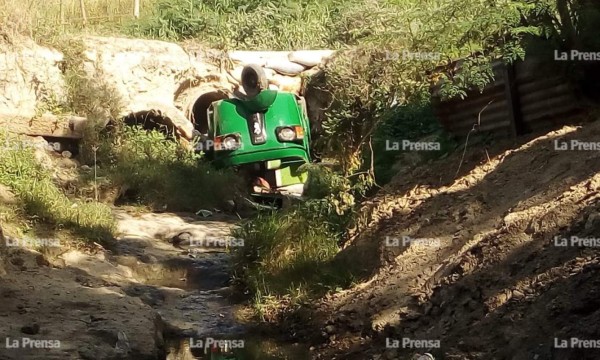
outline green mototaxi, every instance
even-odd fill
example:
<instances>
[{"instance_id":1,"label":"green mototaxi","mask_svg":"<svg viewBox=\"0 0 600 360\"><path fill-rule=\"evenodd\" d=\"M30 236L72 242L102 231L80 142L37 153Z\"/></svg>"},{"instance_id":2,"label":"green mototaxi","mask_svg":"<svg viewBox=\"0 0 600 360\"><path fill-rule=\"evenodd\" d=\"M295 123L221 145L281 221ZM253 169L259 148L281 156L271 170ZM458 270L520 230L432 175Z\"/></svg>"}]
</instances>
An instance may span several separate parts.
<instances>
[{"instance_id":1,"label":"green mototaxi","mask_svg":"<svg viewBox=\"0 0 600 360\"><path fill-rule=\"evenodd\" d=\"M310 127L304 99L292 93L266 89L259 91L256 95L242 99L235 98L220 100L212 103L208 110L208 138L212 143L213 150L210 155L217 167L234 167L243 172L245 176L253 181L253 193L262 194L285 193L288 189L290 194L296 194L306 180L307 173L300 171L301 165L310 162Z\"/></svg>"}]
</instances>

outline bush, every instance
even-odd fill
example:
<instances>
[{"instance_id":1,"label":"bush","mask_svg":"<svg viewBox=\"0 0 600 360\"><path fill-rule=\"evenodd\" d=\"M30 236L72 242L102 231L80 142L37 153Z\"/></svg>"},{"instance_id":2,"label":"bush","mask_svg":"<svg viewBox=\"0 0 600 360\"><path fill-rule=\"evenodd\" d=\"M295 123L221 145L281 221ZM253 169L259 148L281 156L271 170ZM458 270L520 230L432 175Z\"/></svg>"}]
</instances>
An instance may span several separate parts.
<instances>
[{"instance_id":1,"label":"bush","mask_svg":"<svg viewBox=\"0 0 600 360\"><path fill-rule=\"evenodd\" d=\"M456 144L450 135L444 131L438 119L435 115L428 96L419 100L415 100L408 104L394 107L382 121L373 137L374 166L376 181L380 186L389 182L397 170L395 166L402 152L387 149L388 142L407 140L414 141L427 141L440 142L440 151L428 151L419 153L419 158L424 161L444 156L454 150ZM365 158L371 156L370 151L365 154ZM370 159L365 159L364 163L369 163Z\"/></svg>"},{"instance_id":2,"label":"bush","mask_svg":"<svg viewBox=\"0 0 600 360\"><path fill-rule=\"evenodd\" d=\"M62 227L73 230L88 239L102 241L111 239L115 228L115 224L111 210L108 206L93 202L84 202L68 198L60 188L54 183L51 173L45 169L36 161L33 148L23 145L23 142L6 134L0 134L3 139L4 148L0 152L0 183L12 188L15 193L23 202L26 215L54 225L58 228Z\"/></svg>"},{"instance_id":3,"label":"bush","mask_svg":"<svg viewBox=\"0 0 600 360\"><path fill-rule=\"evenodd\" d=\"M233 233L236 238L244 239L245 246L234 249L234 273L240 284L246 287L255 298L257 308L261 313L273 297L281 298L292 297L291 301L298 302L314 296L319 296L329 291L349 286L353 278L353 270L337 260L336 256L340 249L340 244L354 215L355 198L362 196L366 187L363 178L358 177L354 183L329 169L318 165L308 165L309 179L305 193L308 199L288 209L276 212L261 212L254 218L246 221Z\"/></svg>"},{"instance_id":4,"label":"bush","mask_svg":"<svg viewBox=\"0 0 600 360\"><path fill-rule=\"evenodd\" d=\"M307 216L307 209L302 205L285 212L273 212L261 213L253 219L243 222L233 235L237 238L244 239L245 246L235 249L233 259L234 277L254 295L259 304L268 296L286 296L292 294L299 289L305 289L304 296L317 296L340 286L347 286L351 279L350 272L335 265L335 256L338 252L339 235L332 232L322 218Z\"/></svg>"},{"instance_id":5,"label":"bush","mask_svg":"<svg viewBox=\"0 0 600 360\"><path fill-rule=\"evenodd\" d=\"M227 200L233 200L237 193L241 193L243 188L240 178L231 170L216 170L209 164L204 162L193 151L185 149L176 141L167 139L165 135L156 130L146 131L139 127L126 127L115 137L107 136L98 149L98 157L101 164L101 175L107 176L113 184L135 195L134 201L162 209L165 205L169 210L186 211L197 211L203 208L224 207Z\"/></svg>"},{"instance_id":6,"label":"bush","mask_svg":"<svg viewBox=\"0 0 600 360\"><path fill-rule=\"evenodd\" d=\"M173 0L159 0L154 7L152 14L129 27L129 32L133 35L168 40L199 39L212 46L242 49L287 50L293 49L335 47L340 46L340 37L332 33L337 29L332 26L336 21L336 17L347 4L337 0L318 1L306 0L293 2L222 0L203 1Z\"/></svg>"}]
</instances>

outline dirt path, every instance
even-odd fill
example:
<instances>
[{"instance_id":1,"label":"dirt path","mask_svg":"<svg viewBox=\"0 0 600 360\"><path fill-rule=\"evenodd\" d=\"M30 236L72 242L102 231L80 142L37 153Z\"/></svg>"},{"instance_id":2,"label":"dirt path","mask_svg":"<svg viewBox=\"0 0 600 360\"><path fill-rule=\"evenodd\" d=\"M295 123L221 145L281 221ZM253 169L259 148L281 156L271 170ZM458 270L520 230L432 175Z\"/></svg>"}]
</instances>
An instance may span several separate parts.
<instances>
[{"instance_id":1,"label":"dirt path","mask_svg":"<svg viewBox=\"0 0 600 360\"><path fill-rule=\"evenodd\" d=\"M118 209L114 211L119 227L119 235L110 251L99 246L93 251L68 250L50 258L22 248L9 248L7 261L4 266L5 273L0 279L0 330L7 339L0 339L0 359L163 359L178 360L191 358L190 352L171 339L190 337L230 336L243 330L233 320L233 308L227 300L228 266L228 252L219 242L227 238L237 219L217 214L205 219L192 214L139 213ZM207 243L201 243L201 239L209 239Z\"/></svg>"}]
</instances>

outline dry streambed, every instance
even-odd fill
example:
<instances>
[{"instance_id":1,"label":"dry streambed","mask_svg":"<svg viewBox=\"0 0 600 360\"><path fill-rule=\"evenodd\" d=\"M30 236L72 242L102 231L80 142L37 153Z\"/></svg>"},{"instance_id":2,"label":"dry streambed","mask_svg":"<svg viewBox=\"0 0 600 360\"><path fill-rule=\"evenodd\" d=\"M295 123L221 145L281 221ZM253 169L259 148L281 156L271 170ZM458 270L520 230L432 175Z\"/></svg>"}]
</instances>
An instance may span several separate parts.
<instances>
[{"instance_id":1,"label":"dry streambed","mask_svg":"<svg viewBox=\"0 0 600 360\"><path fill-rule=\"evenodd\" d=\"M193 358L186 342L178 339L240 336L243 330L234 320L233 307L228 300L228 254L226 249L219 246L217 239L227 238L236 220L219 214L206 218L185 214L169 214L135 213L120 209L115 211L120 234L110 251L99 247L91 251L70 250L52 257L20 248L8 248L4 267L4 275L0 277L0 331L8 340L0 339L0 359L166 359L176 360ZM207 237L215 240L206 246L196 241ZM31 342L39 339L37 346Z\"/></svg>"}]
</instances>

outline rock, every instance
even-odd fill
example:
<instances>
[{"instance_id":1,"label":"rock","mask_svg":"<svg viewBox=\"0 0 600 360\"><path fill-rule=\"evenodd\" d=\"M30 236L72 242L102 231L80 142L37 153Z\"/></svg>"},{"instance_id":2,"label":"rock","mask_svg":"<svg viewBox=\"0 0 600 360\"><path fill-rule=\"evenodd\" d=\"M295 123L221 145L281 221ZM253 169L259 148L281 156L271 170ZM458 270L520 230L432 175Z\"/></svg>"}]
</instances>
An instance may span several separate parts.
<instances>
[{"instance_id":1,"label":"rock","mask_svg":"<svg viewBox=\"0 0 600 360\"><path fill-rule=\"evenodd\" d=\"M37 323L33 323L35 324L23 326L21 329L21 332L28 335L35 335L39 333L40 327Z\"/></svg>"},{"instance_id":2,"label":"rock","mask_svg":"<svg viewBox=\"0 0 600 360\"><path fill-rule=\"evenodd\" d=\"M58 164L59 167L67 169L74 169L78 167L79 166L79 162L75 160L68 157L64 157L59 159Z\"/></svg>"},{"instance_id":3,"label":"rock","mask_svg":"<svg viewBox=\"0 0 600 360\"><path fill-rule=\"evenodd\" d=\"M34 148L37 149L49 151L54 151L54 145L52 145L41 136L35 136L37 137L28 138L26 142Z\"/></svg>"},{"instance_id":4,"label":"rock","mask_svg":"<svg viewBox=\"0 0 600 360\"><path fill-rule=\"evenodd\" d=\"M54 166L54 164L52 156L50 155L50 151L46 148L37 148L37 146L34 152L34 157L35 159L43 168L48 169L52 169Z\"/></svg>"},{"instance_id":5,"label":"rock","mask_svg":"<svg viewBox=\"0 0 600 360\"><path fill-rule=\"evenodd\" d=\"M237 208L236 203L234 200L227 200L225 203L225 210L229 212L233 212L236 211Z\"/></svg>"},{"instance_id":6,"label":"rock","mask_svg":"<svg viewBox=\"0 0 600 360\"><path fill-rule=\"evenodd\" d=\"M183 232L176 235L172 238L170 242L176 247L189 245L191 242L192 238L192 234L188 232Z\"/></svg>"},{"instance_id":7,"label":"rock","mask_svg":"<svg viewBox=\"0 0 600 360\"><path fill-rule=\"evenodd\" d=\"M198 211L197 210L196 215L199 215L203 217L209 217L213 215L213 213L211 211L203 209L202 209Z\"/></svg>"},{"instance_id":8,"label":"rock","mask_svg":"<svg viewBox=\"0 0 600 360\"><path fill-rule=\"evenodd\" d=\"M159 305L163 303L164 301L164 296L162 293L156 292L145 292L140 296L140 300L146 304L154 307Z\"/></svg>"},{"instance_id":9,"label":"rock","mask_svg":"<svg viewBox=\"0 0 600 360\"><path fill-rule=\"evenodd\" d=\"M144 254L140 256L140 261L147 264L154 264L158 263L158 259L154 256L149 254Z\"/></svg>"},{"instance_id":10,"label":"rock","mask_svg":"<svg viewBox=\"0 0 600 360\"><path fill-rule=\"evenodd\" d=\"M130 353L131 351L131 347L128 338L124 332L119 330L118 334L118 338L117 342L115 346L115 350L118 354L125 355Z\"/></svg>"},{"instance_id":11,"label":"rock","mask_svg":"<svg viewBox=\"0 0 600 360\"><path fill-rule=\"evenodd\" d=\"M435 360L435 358L430 353L426 353L422 355L421 355L416 359L418 360Z\"/></svg>"},{"instance_id":12,"label":"rock","mask_svg":"<svg viewBox=\"0 0 600 360\"><path fill-rule=\"evenodd\" d=\"M336 327L333 325L329 325L325 327L325 332L328 334L334 334L336 330Z\"/></svg>"},{"instance_id":13,"label":"rock","mask_svg":"<svg viewBox=\"0 0 600 360\"><path fill-rule=\"evenodd\" d=\"M513 290L512 294L515 299L520 299L526 296L525 295L523 292L522 292L518 290Z\"/></svg>"},{"instance_id":14,"label":"rock","mask_svg":"<svg viewBox=\"0 0 600 360\"><path fill-rule=\"evenodd\" d=\"M0 204L2 204L13 205L18 203L17 197L14 194L7 186L0 184Z\"/></svg>"},{"instance_id":15,"label":"rock","mask_svg":"<svg viewBox=\"0 0 600 360\"><path fill-rule=\"evenodd\" d=\"M65 150L64 145L60 142L49 142L48 145L48 151L53 151L59 153L63 152ZM49 119L44 119L45 121L49 121Z\"/></svg>"},{"instance_id":16,"label":"rock","mask_svg":"<svg viewBox=\"0 0 600 360\"><path fill-rule=\"evenodd\" d=\"M69 151L63 151L61 154L63 158L67 158L68 159L72 158L72 153Z\"/></svg>"},{"instance_id":17,"label":"rock","mask_svg":"<svg viewBox=\"0 0 600 360\"><path fill-rule=\"evenodd\" d=\"M9 44L0 42L0 84L0 115L31 118L35 116L40 104L47 98L49 93L59 99L63 97L65 93L64 79L59 65L63 60L63 55L56 50L40 46L31 39L18 37Z\"/></svg>"}]
</instances>

